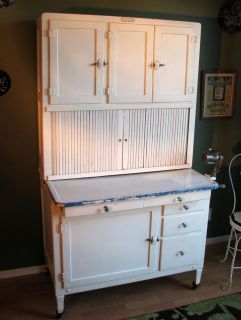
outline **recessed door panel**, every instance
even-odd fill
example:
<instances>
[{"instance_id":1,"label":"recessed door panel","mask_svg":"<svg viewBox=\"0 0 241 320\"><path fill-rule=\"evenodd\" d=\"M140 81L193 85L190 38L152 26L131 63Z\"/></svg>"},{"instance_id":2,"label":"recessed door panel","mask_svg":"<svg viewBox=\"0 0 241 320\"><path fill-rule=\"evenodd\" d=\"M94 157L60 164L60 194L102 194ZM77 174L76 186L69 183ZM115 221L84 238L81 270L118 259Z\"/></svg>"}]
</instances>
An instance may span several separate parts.
<instances>
[{"instance_id":1,"label":"recessed door panel","mask_svg":"<svg viewBox=\"0 0 241 320\"><path fill-rule=\"evenodd\" d=\"M194 28L187 28L169 27L155 26L155 39L154 68L154 102L165 101L191 101L196 89L195 90L193 82L194 62L194 48L196 40Z\"/></svg>"},{"instance_id":2,"label":"recessed door panel","mask_svg":"<svg viewBox=\"0 0 241 320\"><path fill-rule=\"evenodd\" d=\"M113 103L130 102L152 102L152 72L153 50L153 42L154 26L118 24L111 23L110 28L109 64L109 87L110 89L109 102Z\"/></svg>"},{"instance_id":3,"label":"recessed door panel","mask_svg":"<svg viewBox=\"0 0 241 320\"><path fill-rule=\"evenodd\" d=\"M201 237L201 233L191 233L186 235L169 237L162 239L162 247L161 251L162 253L160 266L161 270L173 269L190 265L197 265L200 251Z\"/></svg>"},{"instance_id":4,"label":"recessed door panel","mask_svg":"<svg viewBox=\"0 0 241 320\"><path fill-rule=\"evenodd\" d=\"M98 22L88 22L74 21L54 20L50 22L49 40L50 38L50 76L49 99L49 103L54 104L81 103L101 103L103 94L103 73L104 69L103 62L103 44L105 24Z\"/></svg>"},{"instance_id":5,"label":"recessed door panel","mask_svg":"<svg viewBox=\"0 0 241 320\"><path fill-rule=\"evenodd\" d=\"M154 264L154 251L155 245L145 240L151 237L152 229L152 214L149 210L131 213L130 210L124 214L113 213L92 217L67 219L64 230L63 235L64 265L64 272L66 275L65 285L68 287L101 282L141 274L153 272Z\"/></svg>"}]
</instances>

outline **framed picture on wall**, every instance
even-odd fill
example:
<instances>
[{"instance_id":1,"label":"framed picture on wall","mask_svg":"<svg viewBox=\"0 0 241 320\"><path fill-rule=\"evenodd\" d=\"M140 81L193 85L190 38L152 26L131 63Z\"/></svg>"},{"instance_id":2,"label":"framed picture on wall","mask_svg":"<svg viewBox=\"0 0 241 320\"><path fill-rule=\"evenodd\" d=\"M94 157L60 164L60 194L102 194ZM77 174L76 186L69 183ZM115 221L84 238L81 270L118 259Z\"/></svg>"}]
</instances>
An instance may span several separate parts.
<instances>
[{"instance_id":1,"label":"framed picture on wall","mask_svg":"<svg viewBox=\"0 0 241 320\"><path fill-rule=\"evenodd\" d=\"M234 100L235 94L236 76L237 76L236 72L224 72L220 71L216 72L210 72L202 71L202 79L201 102L201 119L212 119L229 118L233 117L234 113Z\"/></svg>"}]
</instances>

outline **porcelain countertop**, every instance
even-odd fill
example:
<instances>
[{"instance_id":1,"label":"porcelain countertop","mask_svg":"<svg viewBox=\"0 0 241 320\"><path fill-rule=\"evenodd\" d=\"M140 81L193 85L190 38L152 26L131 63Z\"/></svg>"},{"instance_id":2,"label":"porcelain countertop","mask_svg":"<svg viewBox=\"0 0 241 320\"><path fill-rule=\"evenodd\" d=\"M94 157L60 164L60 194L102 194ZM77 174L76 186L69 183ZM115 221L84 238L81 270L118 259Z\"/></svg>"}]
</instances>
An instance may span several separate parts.
<instances>
[{"instance_id":1,"label":"porcelain countertop","mask_svg":"<svg viewBox=\"0 0 241 320\"><path fill-rule=\"evenodd\" d=\"M59 180L47 181L47 184L55 202L59 205L66 207L91 204L134 199L157 197L174 194L206 190L213 190L218 188L218 184L207 177L191 169L184 169L180 170L177 170L158 172L134 174L128 175L110 176L90 178L77 179Z\"/></svg>"}]
</instances>

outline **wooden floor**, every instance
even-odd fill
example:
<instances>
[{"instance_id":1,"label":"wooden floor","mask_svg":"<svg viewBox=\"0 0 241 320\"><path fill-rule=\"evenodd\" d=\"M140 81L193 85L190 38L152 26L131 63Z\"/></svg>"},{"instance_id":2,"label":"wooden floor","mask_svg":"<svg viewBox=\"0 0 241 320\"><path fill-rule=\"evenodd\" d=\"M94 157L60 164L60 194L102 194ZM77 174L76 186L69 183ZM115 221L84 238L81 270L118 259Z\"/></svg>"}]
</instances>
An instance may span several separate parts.
<instances>
[{"instance_id":1,"label":"wooden floor","mask_svg":"<svg viewBox=\"0 0 241 320\"><path fill-rule=\"evenodd\" d=\"M67 296L65 302L65 312L61 319L66 320L110 320L125 319L139 315L165 309L170 308L221 296L235 292L241 292L241 271L237 271L234 277L234 282L232 288L229 292L225 292L220 288L227 278L230 264L230 258L226 263L222 264L218 263L218 260L223 257L225 244L209 245L207 248L205 267L200 287L195 290L191 290L191 284L194 279L194 275L192 272L136 283ZM55 299L51 282L49 276L44 274L0 280L0 320L18 320L53 319L56 311Z\"/></svg>"}]
</instances>

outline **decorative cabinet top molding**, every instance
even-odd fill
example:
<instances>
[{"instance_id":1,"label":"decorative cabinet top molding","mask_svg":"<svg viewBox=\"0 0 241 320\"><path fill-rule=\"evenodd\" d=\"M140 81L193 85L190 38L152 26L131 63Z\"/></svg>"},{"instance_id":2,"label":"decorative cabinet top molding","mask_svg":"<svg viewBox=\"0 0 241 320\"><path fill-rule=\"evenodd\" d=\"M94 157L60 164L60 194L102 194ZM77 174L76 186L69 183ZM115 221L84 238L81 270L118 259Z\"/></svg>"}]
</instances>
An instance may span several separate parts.
<instances>
[{"instance_id":1,"label":"decorative cabinet top molding","mask_svg":"<svg viewBox=\"0 0 241 320\"><path fill-rule=\"evenodd\" d=\"M201 24L200 23L185 21L170 20L162 19L141 18L133 17L114 16L94 15L76 14L60 13L56 13L46 12L41 14L40 19L43 23L43 26L47 26L50 20L59 20L57 19L70 20L97 21L103 21L107 23L111 22L120 23L140 24L151 25L169 25L171 24L175 26L184 26L189 27L195 25L195 26L199 32L200 37Z\"/></svg>"},{"instance_id":2,"label":"decorative cabinet top molding","mask_svg":"<svg viewBox=\"0 0 241 320\"><path fill-rule=\"evenodd\" d=\"M43 103L46 107L55 105L62 106L69 105L73 106L86 103L97 104L180 102L195 102L197 87L197 73L199 53L200 31L200 24L191 22L181 22L166 20L98 16L73 14L53 14L47 13L42 15L41 21L42 39L42 55L43 59L42 71L43 75L42 88L42 97Z\"/></svg>"}]
</instances>

